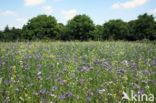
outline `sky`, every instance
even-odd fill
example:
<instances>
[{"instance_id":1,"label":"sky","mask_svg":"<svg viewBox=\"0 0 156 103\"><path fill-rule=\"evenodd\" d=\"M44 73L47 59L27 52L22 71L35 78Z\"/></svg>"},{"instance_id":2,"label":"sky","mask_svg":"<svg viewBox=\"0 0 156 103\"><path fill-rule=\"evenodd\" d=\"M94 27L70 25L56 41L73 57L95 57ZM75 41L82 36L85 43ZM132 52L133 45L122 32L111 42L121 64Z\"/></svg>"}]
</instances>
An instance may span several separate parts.
<instances>
[{"instance_id":1,"label":"sky","mask_svg":"<svg viewBox=\"0 0 156 103\"><path fill-rule=\"evenodd\" d=\"M94 24L100 24L100 25L112 19L121 19L125 21L128 21L136 19L138 15L146 13L151 14L155 17L156 17L156 0L0 0L0 30L3 30L6 26L7 25L10 27L22 28L22 26L28 22L28 20L32 18L42 14L50 15L54 16L57 20L59 24L60 23L66 24L68 20L72 19L75 15L81 14L85 14L89 16L94 22Z\"/></svg>"}]
</instances>

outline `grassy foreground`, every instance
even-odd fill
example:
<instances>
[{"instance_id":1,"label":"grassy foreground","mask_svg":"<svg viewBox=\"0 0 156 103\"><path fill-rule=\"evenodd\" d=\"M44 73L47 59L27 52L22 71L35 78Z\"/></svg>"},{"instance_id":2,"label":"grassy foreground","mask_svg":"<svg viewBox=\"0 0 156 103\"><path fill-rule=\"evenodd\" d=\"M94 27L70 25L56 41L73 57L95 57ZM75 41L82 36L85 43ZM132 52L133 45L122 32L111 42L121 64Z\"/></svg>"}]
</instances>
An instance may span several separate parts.
<instances>
[{"instance_id":1,"label":"grassy foreground","mask_svg":"<svg viewBox=\"0 0 156 103\"><path fill-rule=\"evenodd\" d=\"M0 103L42 103L97 103L115 103L124 102L131 103L136 102L142 99L141 97L142 94L147 94L147 96L143 98L143 101L146 102L152 100L152 95L156 96L156 45L150 43L120 42L25 42L5 43L1 42L0 45ZM134 101L131 98L131 93L136 94ZM131 99L127 100L127 95Z\"/></svg>"}]
</instances>

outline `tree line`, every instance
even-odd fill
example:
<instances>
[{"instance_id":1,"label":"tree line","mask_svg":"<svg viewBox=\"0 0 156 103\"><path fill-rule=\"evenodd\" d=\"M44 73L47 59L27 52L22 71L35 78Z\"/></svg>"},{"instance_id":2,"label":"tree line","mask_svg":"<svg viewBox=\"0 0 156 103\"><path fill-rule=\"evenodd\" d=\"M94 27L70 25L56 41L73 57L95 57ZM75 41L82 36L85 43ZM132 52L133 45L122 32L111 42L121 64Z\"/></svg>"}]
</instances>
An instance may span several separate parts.
<instances>
[{"instance_id":1,"label":"tree line","mask_svg":"<svg viewBox=\"0 0 156 103\"><path fill-rule=\"evenodd\" d=\"M21 41L30 40L28 41L37 40L63 40L67 41L74 40L86 41L91 40L119 40L126 40L131 41L147 39L152 40L156 40L156 23L155 19L153 15L148 15L146 12L145 14L139 15L137 19L136 20L132 20L128 22L124 22L123 20L119 19L114 20L110 20L102 25L95 25L92 19L88 16L84 14L80 15L77 15L67 22L67 24L65 25L61 23L58 23L54 16L40 15L38 15L38 16L31 19L21 28L23 29L18 29L14 27L9 29L8 24L3 31L0 31L0 41Z\"/></svg>"}]
</instances>

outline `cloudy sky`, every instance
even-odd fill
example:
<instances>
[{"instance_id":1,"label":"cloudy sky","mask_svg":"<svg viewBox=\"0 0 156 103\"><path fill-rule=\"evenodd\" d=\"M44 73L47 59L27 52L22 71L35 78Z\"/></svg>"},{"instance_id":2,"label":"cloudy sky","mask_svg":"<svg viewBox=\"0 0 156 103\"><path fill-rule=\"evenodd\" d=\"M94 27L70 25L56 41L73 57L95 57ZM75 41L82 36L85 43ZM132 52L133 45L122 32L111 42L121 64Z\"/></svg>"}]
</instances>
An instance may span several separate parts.
<instances>
[{"instance_id":1,"label":"cloudy sky","mask_svg":"<svg viewBox=\"0 0 156 103\"><path fill-rule=\"evenodd\" d=\"M124 19L122 20L127 21L138 18L137 17L137 16L146 12L149 14L153 14L156 18L156 0L0 0L0 30L4 30L3 29L7 24L11 27L16 26L14 27L20 28L31 18L36 16L40 14L45 14L54 16L58 21L59 22L66 24L67 21L77 14L86 14L91 17L95 24L102 24L107 21L111 19Z\"/></svg>"}]
</instances>

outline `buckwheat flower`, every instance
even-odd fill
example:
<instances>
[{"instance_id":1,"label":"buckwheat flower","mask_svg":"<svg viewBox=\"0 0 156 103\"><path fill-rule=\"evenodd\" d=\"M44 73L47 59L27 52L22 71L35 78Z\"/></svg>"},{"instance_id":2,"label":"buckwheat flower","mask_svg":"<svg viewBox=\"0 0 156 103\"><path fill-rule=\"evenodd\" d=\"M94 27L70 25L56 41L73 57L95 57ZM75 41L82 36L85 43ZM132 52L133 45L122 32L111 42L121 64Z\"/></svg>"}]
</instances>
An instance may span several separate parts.
<instances>
[{"instance_id":1,"label":"buckwheat flower","mask_svg":"<svg viewBox=\"0 0 156 103\"><path fill-rule=\"evenodd\" d=\"M72 96L72 93L69 91L68 91L64 94L68 97Z\"/></svg>"},{"instance_id":2,"label":"buckwheat flower","mask_svg":"<svg viewBox=\"0 0 156 103\"><path fill-rule=\"evenodd\" d=\"M56 86L53 86L52 89L52 91L54 91L58 89Z\"/></svg>"},{"instance_id":3,"label":"buckwheat flower","mask_svg":"<svg viewBox=\"0 0 156 103\"><path fill-rule=\"evenodd\" d=\"M63 95L58 95L57 97L61 99L65 99L65 96Z\"/></svg>"}]
</instances>

